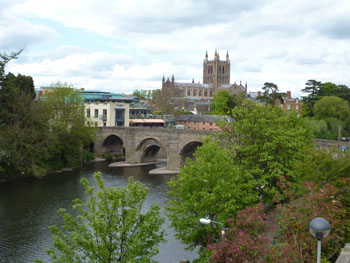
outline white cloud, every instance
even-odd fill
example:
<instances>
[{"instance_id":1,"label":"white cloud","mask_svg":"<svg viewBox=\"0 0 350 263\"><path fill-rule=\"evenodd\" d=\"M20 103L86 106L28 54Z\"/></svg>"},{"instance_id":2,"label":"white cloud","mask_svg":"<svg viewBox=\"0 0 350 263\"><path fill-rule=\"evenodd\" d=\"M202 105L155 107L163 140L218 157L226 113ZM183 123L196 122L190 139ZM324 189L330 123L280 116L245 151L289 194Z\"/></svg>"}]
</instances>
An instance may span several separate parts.
<instances>
[{"instance_id":1,"label":"white cloud","mask_svg":"<svg viewBox=\"0 0 350 263\"><path fill-rule=\"evenodd\" d=\"M234 0L203 1L187 0L122 0L101 2L96 0L62 0L58 1L30 0L1 0L6 11L0 11L0 48L15 49L27 47L21 58L10 65L9 69L22 74L33 75L36 85L46 85L58 80L72 83L80 87L110 90L130 91L142 88L161 88L161 76L170 77L174 73L175 79L181 81L202 80L202 63L206 49L212 58L215 48L219 51L222 59L229 50L231 62L231 81L248 81L249 88L255 90L262 87L265 81L276 82L282 91L291 90L297 96L308 79L316 79L346 84L350 82L349 72L350 56L348 49L350 38L350 24L347 18L350 11L350 3L346 0L333 1L329 0L310 1L304 0L271 0L261 1ZM80 39L90 43L98 42L96 49L93 44L87 47L75 46L65 38L64 28L82 29L90 39ZM38 50L38 44L44 47L49 39L59 39L60 44L49 49ZM60 29L52 28L53 24L61 25ZM44 21L55 21L49 25Z\"/></svg>"}]
</instances>

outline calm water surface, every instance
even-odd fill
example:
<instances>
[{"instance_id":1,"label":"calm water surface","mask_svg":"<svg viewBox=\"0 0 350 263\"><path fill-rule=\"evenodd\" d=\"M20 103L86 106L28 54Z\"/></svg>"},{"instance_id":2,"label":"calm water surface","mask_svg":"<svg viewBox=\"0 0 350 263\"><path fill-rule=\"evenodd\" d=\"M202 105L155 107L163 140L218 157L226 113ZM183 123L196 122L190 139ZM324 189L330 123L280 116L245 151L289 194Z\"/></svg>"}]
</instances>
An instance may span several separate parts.
<instances>
[{"instance_id":1,"label":"calm water surface","mask_svg":"<svg viewBox=\"0 0 350 263\"><path fill-rule=\"evenodd\" d=\"M71 172L67 172L48 176L42 179L25 179L0 185L0 263L18 263L33 262L36 257L48 261L49 257L45 254L45 249L52 246L52 236L47 227L51 225L61 225L62 221L57 212L59 208L65 208L71 212L72 200L75 198L86 199L84 188L80 183L80 178L86 177L93 185L93 173L96 171L101 171L103 180L105 181L106 186L126 186L129 177L133 176L135 180L139 181L146 185L150 190L148 197L145 204L145 208L149 207L150 203L154 202L163 207L169 199L167 192L169 189L167 182L174 176L170 175L149 175L148 171L157 167L155 166L117 168L109 168L106 162L96 162ZM167 234L167 243L159 245L160 252L154 259L162 263L177 263L182 259L192 259L196 258L196 253L184 250L184 246L178 242L174 237L174 233L173 229L169 228L169 222L165 222L164 228Z\"/></svg>"}]
</instances>

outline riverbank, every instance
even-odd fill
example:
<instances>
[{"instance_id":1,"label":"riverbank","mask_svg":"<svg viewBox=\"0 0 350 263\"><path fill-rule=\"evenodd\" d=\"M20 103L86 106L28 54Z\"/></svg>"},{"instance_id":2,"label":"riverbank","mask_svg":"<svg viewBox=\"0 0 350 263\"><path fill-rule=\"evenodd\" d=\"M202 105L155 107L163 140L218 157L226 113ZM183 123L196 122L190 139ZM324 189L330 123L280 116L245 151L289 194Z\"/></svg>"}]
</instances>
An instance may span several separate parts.
<instances>
[{"instance_id":1,"label":"riverbank","mask_svg":"<svg viewBox=\"0 0 350 263\"><path fill-rule=\"evenodd\" d=\"M83 167L89 163L100 162L109 161L107 160L99 157L95 157L94 160L88 161L81 164L83 165L72 167L66 167L59 170L49 171L43 176L41 177L37 177L33 175L21 175L13 176L6 178L0 178L0 184L4 184L15 181L19 180L32 178L41 179L47 176L49 176L66 172L70 172ZM125 160L125 158L116 158L111 160L112 161L120 162Z\"/></svg>"}]
</instances>

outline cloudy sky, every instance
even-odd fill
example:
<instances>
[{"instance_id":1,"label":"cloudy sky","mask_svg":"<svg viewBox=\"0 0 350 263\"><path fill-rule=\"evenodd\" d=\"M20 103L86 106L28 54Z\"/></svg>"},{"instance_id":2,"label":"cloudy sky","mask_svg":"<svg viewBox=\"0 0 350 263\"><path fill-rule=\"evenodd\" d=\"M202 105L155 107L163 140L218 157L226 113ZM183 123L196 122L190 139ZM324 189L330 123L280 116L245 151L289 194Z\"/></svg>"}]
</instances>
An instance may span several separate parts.
<instances>
[{"instance_id":1,"label":"cloudy sky","mask_svg":"<svg viewBox=\"0 0 350 263\"><path fill-rule=\"evenodd\" d=\"M248 82L248 91L257 91L262 87L264 82L275 82L283 92L291 89L293 96L302 96L301 90L308 79L314 79L350 85L350 1L346 0L202 0L54 0L0 0L0 52L15 51L24 48L20 58L10 63L6 70L13 72L33 76L36 88L60 81L70 83L79 88L129 93L136 89L154 89L161 88L161 79L164 74L166 78L174 74L176 81L189 82L194 78L196 82L202 82L202 65L206 49L211 60L216 48L224 60L226 51L230 53L231 67L231 82Z\"/></svg>"}]
</instances>

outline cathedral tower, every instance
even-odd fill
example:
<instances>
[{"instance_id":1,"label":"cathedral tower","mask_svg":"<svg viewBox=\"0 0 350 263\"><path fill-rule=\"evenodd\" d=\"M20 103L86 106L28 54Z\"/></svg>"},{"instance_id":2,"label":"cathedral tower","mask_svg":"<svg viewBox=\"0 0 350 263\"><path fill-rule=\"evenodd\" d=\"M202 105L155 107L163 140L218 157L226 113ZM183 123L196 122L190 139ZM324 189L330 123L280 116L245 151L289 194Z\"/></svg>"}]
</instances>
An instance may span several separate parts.
<instances>
[{"instance_id":1,"label":"cathedral tower","mask_svg":"<svg viewBox=\"0 0 350 263\"><path fill-rule=\"evenodd\" d=\"M226 55L226 60L220 60L219 54L215 49L214 60L208 60L208 56L207 51L205 57L203 64L203 83L206 84L212 84L212 87L216 89L217 88L221 86L219 85L226 84L230 84L230 63L228 51Z\"/></svg>"}]
</instances>

